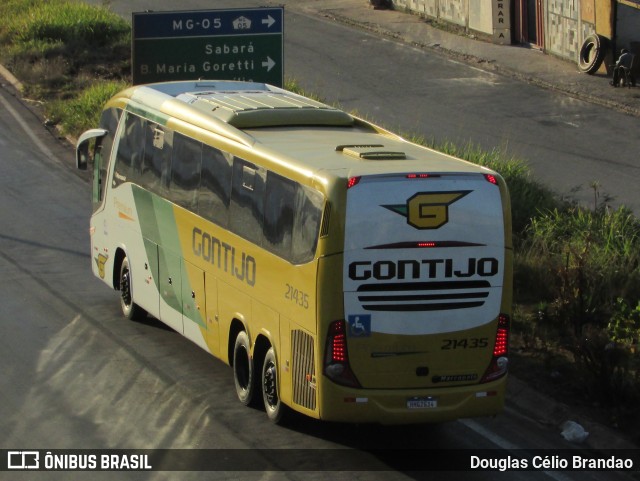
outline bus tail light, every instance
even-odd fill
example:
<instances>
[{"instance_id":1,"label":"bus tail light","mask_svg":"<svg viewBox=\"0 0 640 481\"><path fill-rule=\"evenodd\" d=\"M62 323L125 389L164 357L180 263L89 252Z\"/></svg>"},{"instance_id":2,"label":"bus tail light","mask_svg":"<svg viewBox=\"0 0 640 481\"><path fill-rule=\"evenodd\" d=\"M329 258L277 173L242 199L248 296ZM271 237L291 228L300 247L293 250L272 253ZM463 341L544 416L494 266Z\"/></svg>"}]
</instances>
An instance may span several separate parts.
<instances>
[{"instance_id":1,"label":"bus tail light","mask_svg":"<svg viewBox=\"0 0 640 481\"><path fill-rule=\"evenodd\" d=\"M419 174L417 173L406 174L406 178L411 179L424 179L429 178L432 176L430 174L422 173ZM439 177L439 175L434 176L437 177Z\"/></svg>"},{"instance_id":2,"label":"bus tail light","mask_svg":"<svg viewBox=\"0 0 640 481\"><path fill-rule=\"evenodd\" d=\"M353 187L359 183L361 179L361 177L360 176L356 176L354 177L350 177L348 180L347 185L347 189L349 189Z\"/></svg>"},{"instance_id":3,"label":"bus tail light","mask_svg":"<svg viewBox=\"0 0 640 481\"><path fill-rule=\"evenodd\" d=\"M510 324L509 316L500 313L498 321L498 327L496 333L493 353L491 361L481 381L481 383L489 382L497 379L505 375L508 369L508 348Z\"/></svg>"},{"instance_id":4,"label":"bus tail light","mask_svg":"<svg viewBox=\"0 0 640 481\"><path fill-rule=\"evenodd\" d=\"M498 185L498 181L496 176L491 174L484 174L484 176L487 181L488 182L494 185Z\"/></svg>"},{"instance_id":5,"label":"bus tail light","mask_svg":"<svg viewBox=\"0 0 640 481\"><path fill-rule=\"evenodd\" d=\"M338 384L349 387L360 388L360 384L351 369L349 363L346 332L346 324L344 320L333 321L329 327L325 352L324 373L327 377Z\"/></svg>"}]
</instances>

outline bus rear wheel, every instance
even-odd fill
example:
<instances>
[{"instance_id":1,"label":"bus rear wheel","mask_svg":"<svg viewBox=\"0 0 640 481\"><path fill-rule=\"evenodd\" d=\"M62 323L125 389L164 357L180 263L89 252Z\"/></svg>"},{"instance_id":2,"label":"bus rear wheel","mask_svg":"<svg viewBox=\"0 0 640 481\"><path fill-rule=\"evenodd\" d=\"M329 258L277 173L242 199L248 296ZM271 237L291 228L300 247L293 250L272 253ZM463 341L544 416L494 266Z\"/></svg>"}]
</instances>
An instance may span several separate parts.
<instances>
[{"instance_id":1,"label":"bus rear wheel","mask_svg":"<svg viewBox=\"0 0 640 481\"><path fill-rule=\"evenodd\" d=\"M237 396L241 403L248 406L252 404L254 400L256 388L256 383L254 373L254 367L250 352L250 343L249 338L245 331L240 331L237 336L235 341L233 353L233 366L234 380Z\"/></svg>"},{"instance_id":2,"label":"bus rear wheel","mask_svg":"<svg viewBox=\"0 0 640 481\"><path fill-rule=\"evenodd\" d=\"M262 367L262 374L261 378L262 394L265 410L269 419L273 422L277 424L281 422L286 409L286 407L280 400L278 385L278 369L276 355L272 346L267 352Z\"/></svg>"},{"instance_id":3,"label":"bus rear wheel","mask_svg":"<svg viewBox=\"0 0 640 481\"><path fill-rule=\"evenodd\" d=\"M120 303L122 312L125 317L131 320L138 320L143 319L146 315L146 311L133 302L132 283L131 272L129 262L127 257L125 257L122 262L120 270L119 284L120 292Z\"/></svg>"}]
</instances>

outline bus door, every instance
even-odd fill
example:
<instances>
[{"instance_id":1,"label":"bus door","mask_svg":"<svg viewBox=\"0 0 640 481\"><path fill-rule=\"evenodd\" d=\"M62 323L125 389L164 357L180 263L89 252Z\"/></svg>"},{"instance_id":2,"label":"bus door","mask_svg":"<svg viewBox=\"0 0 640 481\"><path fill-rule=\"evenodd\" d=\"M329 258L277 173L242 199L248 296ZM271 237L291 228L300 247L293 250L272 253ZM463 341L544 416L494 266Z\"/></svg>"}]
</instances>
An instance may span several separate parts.
<instances>
[{"instance_id":1,"label":"bus door","mask_svg":"<svg viewBox=\"0 0 640 481\"><path fill-rule=\"evenodd\" d=\"M160 293L160 319L165 323L181 334L184 334L183 318L182 313L182 260L181 256L162 246L158 246L159 256L159 282L158 282Z\"/></svg>"},{"instance_id":2,"label":"bus door","mask_svg":"<svg viewBox=\"0 0 640 481\"><path fill-rule=\"evenodd\" d=\"M182 304L184 335L193 341L201 347L207 349L207 330L208 328L206 320L207 308L207 302L205 288L205 275L204 271L183 259L184 275L182 283Z\"/></svg>"},{"instance_id":3,"label":"bus door","mask_svg":"<svg viewBox=\"0 0 640 481\"><path fill-rule=\"evenodd\" d=\"M138 281L137 275L133 276L135 284L134 289L137 303L151 314L156 315L159 311L159 295L156 283L159 279L158 256L158 247L156 243L146 238L143 238L147 259L141 266L143 259L138 259L136 255L132 260L135 264L136 273L141 272L143 278Z\"/></svg>"},{"instance_id":4,"label":"bus door","mask_svg":"<svg viewBox=\"0 0 640 481\"><path fill-rule=\"evenodd\" d=\"M220 357L220 344L219 323L217 281L213 275L209 274L205 274L206 309L204 319L207 330L207 344L211 353L218 358Z\"/></svg>"}]
</instances>

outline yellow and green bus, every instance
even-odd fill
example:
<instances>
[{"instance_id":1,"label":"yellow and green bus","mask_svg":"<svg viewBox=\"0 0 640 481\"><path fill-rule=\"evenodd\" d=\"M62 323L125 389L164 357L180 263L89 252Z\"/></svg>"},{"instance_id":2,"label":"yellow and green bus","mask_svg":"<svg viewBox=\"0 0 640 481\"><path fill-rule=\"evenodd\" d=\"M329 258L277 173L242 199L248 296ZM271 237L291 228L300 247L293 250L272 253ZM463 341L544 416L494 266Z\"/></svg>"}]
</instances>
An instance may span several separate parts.
<instances>
[{"instance_id":1,"label":"yellow and green bus","mask_svg":"<svg viewBox=\"0 0 640 481\"><path fill-rule=\"evenodd\" d=\"M117 94L105 105L99 127L85 132L78 141L76 156L79 169L93 161L93 211L90 228L93 273L120 293L122 312L131 319L152 315L232 367L238 397L243 404L263 403L269 418L278 423L287 409L323 420L395 424L439 421L498 414L504 406L511 302L512 254L509 196L503 179L495 172L415 144L341 110L267 84L226 81L184 81L135 86Z\"/></svg>"}]
</instances>

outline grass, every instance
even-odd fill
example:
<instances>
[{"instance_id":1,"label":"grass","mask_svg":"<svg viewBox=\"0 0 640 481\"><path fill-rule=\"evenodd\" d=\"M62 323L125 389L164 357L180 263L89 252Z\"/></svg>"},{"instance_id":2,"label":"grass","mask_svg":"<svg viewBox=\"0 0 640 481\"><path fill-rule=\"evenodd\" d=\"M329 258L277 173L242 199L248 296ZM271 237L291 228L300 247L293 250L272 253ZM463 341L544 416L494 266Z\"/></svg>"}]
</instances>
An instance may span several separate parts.
<instances>
[{"instance_id":1,"label":"grass","mask_svg":"<svg viewBox=\"0 0 640 481\"><path fill-rule=\"evenodd\" d=\"M0 14L4 20L0 26L0 58L25 85L25 96L44 103L45 115L55 122L59 121L64 133L76 136L95 119L96 100L102 98L100 93L111 91L127 82L130 69L130 27L124 19L104 8L66 0L4 0L0 5Z\"/></svg>"},{"instance_id":2,"label":"grass","mask_svg":"<svg viewBox=\"0 0 640 481\"><path fill-rule=\"evenodd\" d=\"M83 57L71 59L74 63L86 60L86 55L94 53L94 49L111 46L121 38L128 30L127 24L103 8L96 8L86 4L66 1L49 1L47 2L37 2L26 11L18 15L11 11L12 1L2 9L11 10L5 13L11 15L3 30L3 35L7 35L13 38L16 45L25 47L25 52L31 52L37 55L55 55L62 51L87 54Z\"/></svg>"},{"instance_id":3,"label":"grass","mask_svg":"<svg viewBox=\"0 0 640 481\"><path fill-rule=\"evenodd\" d=\"M502 149L484 150L470 144L462 146L408 135L410 140L495 170L505 178L511 194L515 252L513 337L514 369L535 386L552 390L552 394L571 397L573 401L605 407L610 421L629 417L640 401L640 357L637 346L640 335L640 223L631 212L623 208L612 210L598 203L597 186L594 182L594 206L580 206L567 202L536 180L525 162L511 157ZM0 5L0 58L26 86L25 95L43 103L46 116L66 134L77 136L85 129L96 126L101 107L110 96L130 84L130 27L125 21L107 9L64 0L4 0ZM319 100L317 96L303 91L294 79L287 79L285 88ZM628 421L626 427L639 427Z\"/></svg>"},{"instance_id":4,"label":"grass","mask_svg":"<svg viewBox=\"0 0 640 481\"><path fill-rule=\"evenodd\" d=\"M55 100L48 104L47 109L50 121L59 126L63 133L68 133L75 135L84 131L90 126L98 125L102 108L106 102L108 100L119 91L129 86L129 84L123 81L105 81L92 84L81 91L78 96L65 100Z\"/></svg>"}]
</instances>

